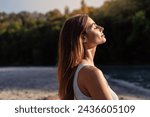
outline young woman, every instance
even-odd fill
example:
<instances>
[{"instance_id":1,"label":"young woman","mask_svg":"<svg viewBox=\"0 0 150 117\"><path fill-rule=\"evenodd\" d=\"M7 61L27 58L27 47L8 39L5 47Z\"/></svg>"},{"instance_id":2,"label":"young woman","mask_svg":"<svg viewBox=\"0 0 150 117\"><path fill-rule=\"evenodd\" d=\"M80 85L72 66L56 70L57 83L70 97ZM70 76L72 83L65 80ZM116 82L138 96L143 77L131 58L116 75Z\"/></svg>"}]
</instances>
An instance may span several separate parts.
<instances>
[{"instance_id":1,"label":"young woman","mask_svg":"<svg viewBox=\"0 0 150 117\"><path fill-rule=\"evenodd\" d=\"M97 100L109 100L118 99L117 95L114 92L109 86L101 70L97 68L94 64L94 61L93 61L97 46L106 42L106 40L103 32L104 28L100 26L99 26L88 16L84 14L79 14L72 17L67 20L66 21L63 26L60 33L59 43L58 62L58 71L59 91L59 95L60 99L65 100L71 100L75 99L82 100L88 100L92 99Z\"/></svg>"}]
</instances>

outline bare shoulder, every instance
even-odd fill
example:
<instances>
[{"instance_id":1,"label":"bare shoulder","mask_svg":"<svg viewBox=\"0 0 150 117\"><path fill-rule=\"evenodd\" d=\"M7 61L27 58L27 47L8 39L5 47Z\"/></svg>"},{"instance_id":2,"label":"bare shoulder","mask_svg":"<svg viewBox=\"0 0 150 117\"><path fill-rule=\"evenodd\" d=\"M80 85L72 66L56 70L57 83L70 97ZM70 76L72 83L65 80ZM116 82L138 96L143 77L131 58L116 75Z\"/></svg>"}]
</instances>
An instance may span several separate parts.
<instances>
[{"instance_id":1,"label":"bare shoulder","mask_svg":"<svg viewBox=\"0 0 150 117\"><path fill-rule=\"evenodd\" d=\"M82 69L81 70L81 78L82 86L84 86L84 87L88 92L92 99L112 99L108 86L108 84L104 76L102 71L96 67L94 66L86 66Z\"/></svg>"},{"instance_id":2,"label":"bare shoulder","mask_svg":"<svg viewBox=\"0 0 150 117\"><path fill-rule=\"evenodd\" d=\"M96 67L94 66L86 65L88 66L86 66L82 69L81 69L80 73L80 77L82 84L86 87L92 86L91 87L96 84L99 83L99 85L104 85L102 84L106 83L106 81L102 71Z\"/></svg>"},{"instance_id":3,"label":"bare shoulder","mask_svg":"<svg viewBox=\"0 0 150 117\"><path fill-rule=\"evenodd\" d=\"M82 71L82 72L86 77L87 78L94 78L101 77L102 76L103 78L103 74L101 70L94 66L93 66L88 65L84 67Z\"/></svg>"}]
</instances>

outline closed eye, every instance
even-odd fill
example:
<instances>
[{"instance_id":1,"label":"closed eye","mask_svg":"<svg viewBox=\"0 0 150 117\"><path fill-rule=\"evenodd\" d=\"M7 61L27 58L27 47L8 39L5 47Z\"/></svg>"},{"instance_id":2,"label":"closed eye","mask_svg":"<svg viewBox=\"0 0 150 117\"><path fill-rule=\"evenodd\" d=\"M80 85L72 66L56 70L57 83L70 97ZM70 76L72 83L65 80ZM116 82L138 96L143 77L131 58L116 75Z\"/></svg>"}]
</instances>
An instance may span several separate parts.
<instances>
[{"instance_id":1,"label":"closed eye","mask_svg":"<svg viewBox=\"0 0 150 117\"><path fill-rule=\"evenodd\" d=\"M94 29L97 29L99 27L97 26L96 25Z\"/></svg>"},{"instance_id":2,"label":"closed eye","mask_svg":"<svg viewBox=\"0 0 150 117\"><path fill-rule=\"evenodd\" d=\"M94 25L94 29L97 29L98 27L98 25L94 23L93 27Z\"/></svg>"}]
</instances>

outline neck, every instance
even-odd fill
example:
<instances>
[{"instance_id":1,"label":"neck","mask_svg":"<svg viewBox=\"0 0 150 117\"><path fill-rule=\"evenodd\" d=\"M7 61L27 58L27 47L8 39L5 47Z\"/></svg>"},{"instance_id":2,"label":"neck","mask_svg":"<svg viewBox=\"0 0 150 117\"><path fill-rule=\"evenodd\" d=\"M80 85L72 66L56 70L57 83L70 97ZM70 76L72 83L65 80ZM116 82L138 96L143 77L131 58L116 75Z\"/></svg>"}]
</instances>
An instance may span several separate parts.
<instances>
[{"instance_id":1,"label":"neck","mask_svg":"<svg viewBox=\"0 0 150 117\"><path fill-rule=\"evenodd\" d=\"M85 61L89 64L95 65L94 64L94 59L96 48L95 46L94 48L88 49L85 50L85 56L84 61Z\"/></svg>"}]
</instances>

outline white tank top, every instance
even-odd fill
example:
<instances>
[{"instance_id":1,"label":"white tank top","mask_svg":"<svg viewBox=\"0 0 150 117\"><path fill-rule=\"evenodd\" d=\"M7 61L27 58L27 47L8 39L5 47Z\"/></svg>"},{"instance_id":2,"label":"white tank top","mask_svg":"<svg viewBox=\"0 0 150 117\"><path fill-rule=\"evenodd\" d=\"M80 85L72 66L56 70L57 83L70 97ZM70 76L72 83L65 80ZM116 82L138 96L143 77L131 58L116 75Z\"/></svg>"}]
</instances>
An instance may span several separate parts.
<instances>
[{"instance_id":1,"label":"white tank top","mask_svg":"<svg viewBox=\"0 0 150 117\"><path fill-rule=\"evenodd\" d=\"M74 100L91 100L91 97L89 97L83 94L79 88L78 85L77 80L79 71L85 66L87 65L85 64L79 64L75 73L74 78L73 84L74 96ZM114 91L109 87L113 100L118 100L118 97Z\"/></svg>"}]
</instances>

